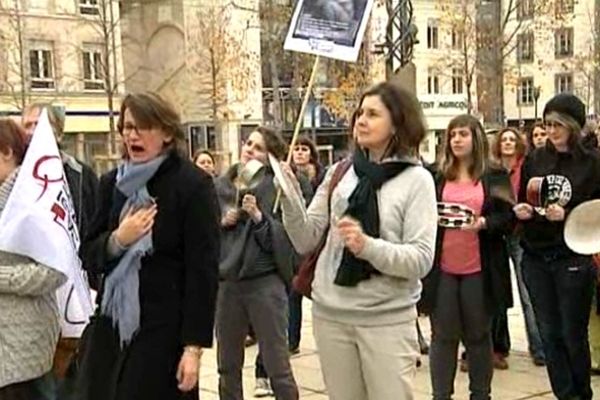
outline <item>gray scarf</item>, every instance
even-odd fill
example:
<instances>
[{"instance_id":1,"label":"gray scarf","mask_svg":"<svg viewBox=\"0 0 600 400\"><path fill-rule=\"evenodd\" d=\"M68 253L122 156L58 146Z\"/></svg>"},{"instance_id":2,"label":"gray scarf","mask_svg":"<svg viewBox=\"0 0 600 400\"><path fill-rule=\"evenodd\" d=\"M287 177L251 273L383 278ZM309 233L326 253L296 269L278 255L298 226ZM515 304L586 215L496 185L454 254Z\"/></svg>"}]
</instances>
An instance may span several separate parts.
<instances>
[{"instance_id":1,"label":"gray scarf","mask_svg":"<svg viewBox=\"0 0 600 400\"><path fill-rule=\"evenodd\" d=\"M133 336L139 328L140 322L139 281L139 271L141 267L141 259L153 251L152 236L151 231L128 248L113 271L106 277L102 303L102 314L111 318L118 331L122 347L130 342ZM127 198L120 215L121 221L130 209L137 209L149 206L153 201L147 189L146 184L153 176L166 158L166 156L162 155L148 162L137 164L126 162L119 167L117 173L116 186Z\"/></svg>"}]
</instances>

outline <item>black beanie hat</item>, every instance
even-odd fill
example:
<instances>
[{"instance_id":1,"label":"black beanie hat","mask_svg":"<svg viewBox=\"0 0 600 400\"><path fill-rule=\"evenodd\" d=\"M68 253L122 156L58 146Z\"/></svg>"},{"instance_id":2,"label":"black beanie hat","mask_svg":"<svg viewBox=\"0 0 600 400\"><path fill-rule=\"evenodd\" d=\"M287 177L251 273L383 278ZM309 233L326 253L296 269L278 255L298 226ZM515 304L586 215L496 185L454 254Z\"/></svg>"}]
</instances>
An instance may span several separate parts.
<instances>
[{"instance_id":1,"label":"black beanie hat","mask_svg":"<svg viewBox=\"0 0 600 400\"><path fill-rule=\"evenodd\" d=\"M555 96L546 103L543 113L544 119L548 113L555 112L567 115L574 119L580 126L582 129L586 123L586 112L584 103L577 97L571 94L566 93L562 93Z\"/></svg>"}]
</instances>

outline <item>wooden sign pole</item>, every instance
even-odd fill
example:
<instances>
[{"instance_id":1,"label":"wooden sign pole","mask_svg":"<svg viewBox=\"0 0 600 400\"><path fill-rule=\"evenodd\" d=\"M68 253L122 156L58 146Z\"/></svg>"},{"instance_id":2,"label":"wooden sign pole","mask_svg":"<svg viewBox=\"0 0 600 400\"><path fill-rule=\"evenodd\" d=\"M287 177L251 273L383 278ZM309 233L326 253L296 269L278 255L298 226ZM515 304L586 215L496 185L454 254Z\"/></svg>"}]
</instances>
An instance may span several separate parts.
<instances>
[{"instance_id":1,"label":"wooden sign pole","mask_svg":"<svg viewBox=\"0 0 600 400\"><path fill-rule=\"evenodd\" d=\"M315 81L318 69L320 58L321 57L317 55L315 59L304 97L296 124L291 142L289 146L288 154L286 160L288 164L292 161L293 152L299 136L300 130L303 124L304 116L306 109ZM278 210L282 191L279 187L273 209L273 214L276 214Z\"/></svg>"}]
</instances>

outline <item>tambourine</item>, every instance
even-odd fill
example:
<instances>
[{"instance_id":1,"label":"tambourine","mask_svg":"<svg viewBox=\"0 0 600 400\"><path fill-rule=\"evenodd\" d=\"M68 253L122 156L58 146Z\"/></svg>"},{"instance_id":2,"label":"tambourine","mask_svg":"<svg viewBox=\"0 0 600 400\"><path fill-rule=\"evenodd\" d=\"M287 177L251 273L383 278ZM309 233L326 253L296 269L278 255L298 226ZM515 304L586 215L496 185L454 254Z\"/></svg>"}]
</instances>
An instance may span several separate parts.
<instances>
[{"instance_id":1,"label":"tambourine","mask_svg":"<svg viewBox=\"0 0 600 400\"><path fill-rule=\"evenodd\" d=\"M526 191L526 195L527 203L535 207L545 208L548 204L549 186L548 181L546 177L535 177L530 179L527 185Z\"/></svg>"},{"instance_id":2,"label":"tambourine","mask_svg":"<svg viewBox=\"0 0 600 400\"><path fill-rule=\"evenodd\" d=\"M475 212L470 207L457 203L439 202L437 203L438 215L438 225L447 228L460 228L464 226L472 224L475 218Z\"/></svg>"}]
</instances>

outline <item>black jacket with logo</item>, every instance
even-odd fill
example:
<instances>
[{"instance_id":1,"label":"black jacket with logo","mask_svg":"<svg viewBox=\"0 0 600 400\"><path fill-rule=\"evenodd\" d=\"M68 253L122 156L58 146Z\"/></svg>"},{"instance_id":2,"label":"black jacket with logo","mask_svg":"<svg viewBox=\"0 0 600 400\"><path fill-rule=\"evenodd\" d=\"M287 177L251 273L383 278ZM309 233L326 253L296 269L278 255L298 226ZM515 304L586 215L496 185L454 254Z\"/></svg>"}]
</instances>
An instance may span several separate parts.
<instances>
[{"instance_id":1,"label":"black jacket with logo","mask_svg":"<svg viewBox=\"0 0 600 400\"><path fill-rule=\"evenodd\" d=\"M600 198L600 153L578 144L574 149L564 153L558 153L550 142L544 147L537 149L528 155L522 167L519 202L526 202L527 186L531 178L538 177L548 177L549 185L550 201L558 204L564 208L567 216L577 205L590 200ZM559 257L568 257L574 255L566 245L563 236L565 221L555 222L550 221L536 211L532 220L523 222L523 231L522 244L525 251L533 255L542 253L546 255L553 254Z\"/></svg>"}]
</instances>

